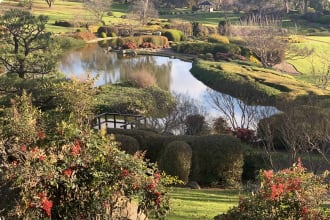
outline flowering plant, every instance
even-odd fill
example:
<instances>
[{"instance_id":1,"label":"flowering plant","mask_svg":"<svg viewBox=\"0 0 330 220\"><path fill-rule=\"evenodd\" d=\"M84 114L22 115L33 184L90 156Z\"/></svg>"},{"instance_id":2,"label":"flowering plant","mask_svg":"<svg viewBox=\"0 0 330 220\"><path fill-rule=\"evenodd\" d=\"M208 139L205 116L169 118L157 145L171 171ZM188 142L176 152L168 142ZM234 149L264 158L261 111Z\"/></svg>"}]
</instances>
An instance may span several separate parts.
<instances>
[{"instance_id":1,"label":"flowering plant","mask_svg":"<svg viewBox=\"0 0 330 220\"><path fill-rule=\"evenodd\" d=\"M48 128L47 123L43 121L42 114L34 108L28 95L24 94L17 99L6 120L4 120L7 130L1 137L6 144L0 145L7 153L5 160L1 160L1 168L2 180L12 184L12 187L20 190L13 208L2 211L0 215L4 214L10 218L37 219L91 219L97 216L103 219L116 219L123 216L123 211L133 198L138 200L137 213L143 215L154 215L160 218L166 215L169 208L168 199L164 185L168 179L165 175L160 173L155 165L145 161L143 152L133 156L126 154L118 149L114 140L102 131L96 132L80 124L62 121L55 127ZM25 126L30 129L21 129ZM41 130L41 124L45 124Z\"/></svg>"},{"instance_id":2,"label":"flowering plant","mask_svg":"<svg viewBox=\"0 0 330 220\"><path fill-rule=\"evenodd\" d=\"M320 204L324 200L327 193L328 187L325 180L326 175L320 176L308 173L301 163L300 159L290 168L275 172L268 170L260 172L260 179L261 183L259 191L246 198L240 198L239 205L231 209L225 214L220 217L220 219L293 219L306 219L316 220L329 219L330 216L320 209Z\"/></svg>"}]
</instances>

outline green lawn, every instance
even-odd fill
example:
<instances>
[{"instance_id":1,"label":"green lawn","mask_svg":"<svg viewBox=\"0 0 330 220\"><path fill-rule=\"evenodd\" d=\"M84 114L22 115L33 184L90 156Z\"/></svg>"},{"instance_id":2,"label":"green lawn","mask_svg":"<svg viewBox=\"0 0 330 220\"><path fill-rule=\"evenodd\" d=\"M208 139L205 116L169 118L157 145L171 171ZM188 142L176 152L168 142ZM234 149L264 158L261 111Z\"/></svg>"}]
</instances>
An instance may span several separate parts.
<instances>
[{"instance_id":1,"label":"green lawn","mask_svg":"<svg viewBox=\"0 0 330 220\"><path fill-rule=\"evenodd\" d=\"M288 60L288 62L295 66L298 71L303 74L296 76L296 78L314 84L316 84L318 77L318 72L324 72L324 68L326 68L326 65L329 65L329 57L328 59L330 48L330 37L314 36L309 36L304 38L308 41L296 45L299 47L306 47L312 49L314 49L314 53L308 57L302 59L292 60ZM313 74L313 72L313 65L315 70Z\"/></svg>"},{"instance_id":2,"label":"green lawn","mask_svg":"<svg viewBox=\"0 0 330 220\"><path fill-rule=\"evenodd\" d=\"M179 19L190 22L199 22L203 24L215 26L217 26L220 20L224 20L227 15L228 20L229 19L233 22L238 21L240 16L242 16L242 14L238 14L219 11L213 12L205 12L199 11L192 13L191 10L186 10L184 11L180 10L176 10L172 12L174 14L168 14L160 15L160 18L171 19Z\"/></svg>"},{"instance_id":3,"label":"green lawn","mask_svg":"<svg viewBox=\"0 0 330 220\"><path fill-rule=\"evenodd\" d=\"M200 220L213 219L213 217L227 211L231 207L237 205L240 192L237 190L210 189L195 190L187 188L174 188L170 193L171 210L170 215L165 219L170 220L195 220L199 219Z\"/></svg>"},{"instance_id":4,"label":"green lawn","mask_svg":"<svg viewBox=\"0 0 330 220\"><path fill-rule=\"evenodd\" d=\"M78 28L69 27L71 28L54 26L55 21L60 21L62 20L71 22L76 19L83 20L93 20L94 18L90 12L84 8L83 3L79 2L69 1L55 1L55 3L50 9L44 0L34 0L31 12L36 15L40 15L41 14L49 16L49 21L46 27L48 31L56 33L71 32L76 30ZM114 3L112 6L112 15L110 16L106 15L103 19L106 24L135 24L136 21L121 18L122 15L128 14L129 9L126 5L122 4ZM19 3L15 1L8 0L4 0L2 4L3 10L7 10L12 7L18 7Z\"/></svg>"}]
</instances>

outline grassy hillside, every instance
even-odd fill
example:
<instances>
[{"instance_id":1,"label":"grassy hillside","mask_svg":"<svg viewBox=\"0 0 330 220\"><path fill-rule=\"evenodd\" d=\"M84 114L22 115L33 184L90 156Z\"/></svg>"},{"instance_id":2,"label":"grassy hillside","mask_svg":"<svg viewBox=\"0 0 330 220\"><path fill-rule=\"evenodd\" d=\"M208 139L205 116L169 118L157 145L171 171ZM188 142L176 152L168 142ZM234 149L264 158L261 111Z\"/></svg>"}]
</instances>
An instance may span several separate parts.
<instances>
[{"instance_id":1,"label":"grassy hillside","mask_svg":"<svg viewBox=\"0 0 330 220\"><path fill-rule=\"evenodd\" d=\"M95 20L92 14L85 8L81 2L65 1L55 1L55 3L50 9L44 0L34 0L33 3L31 12L36 15L42 14L49 16L49 21L47 26L47 30L53 32L57 33L62 32L67 32L76 31L77 27L73 28L61 27L54 25L55 21L67 21L71 22L75 20ZM121 16L126 14L129 10L127 6L123 4L118 4L114 3L112 6L112 12L113 12L111 16L106 15L103 20L104 20L106 24L119 24L117 23L125 24L134 23L134 21L130 21L126 19L121 18ZM15 1L5 0L2 1L0 11L2 12L11 8L22 8L22 4L21 1L13 0Z\"/></svg>"},{"instance_id":2,"label":"grassy hillside","mask_svg":"<svg viewBox=\"0 0 330 220\"><path fill-rule=\"evenodd\" d=\"M309 94L313 94L321 96L330 94L329 91L322 90L315 87L308 83L299 81L290 75L280 73L276 71L259 67L244 65L240 65L233 62L219 62L203 61L199 61L194 63L191 71L194 76L210 87L218 91L223 92L244 100L253 98L260 99L259 102L264 104L268 104L279 99L290 99L292 100Z\"/></svg>"},{"instance_id":3,"label":"grassy hillside","mask_svg":"<svg viewBox=\"0 0 330 220\"><path fill-rule=\"evenodd\" d=\"M306 58L302 59L292 60L288 60L288 62L295 66L298 71L303 74L297 76L297 78L310 83L315 84L317 83L318 73L323 72L324 67L325 64L329 64L329 57L328 59L330 48L330 37L322 36L305 36L306 42L297 44L298 47L306 47L314 50L314 53L310 56ZM312 70L314 65L314 71Z\"/></svg>"}]
</instances>

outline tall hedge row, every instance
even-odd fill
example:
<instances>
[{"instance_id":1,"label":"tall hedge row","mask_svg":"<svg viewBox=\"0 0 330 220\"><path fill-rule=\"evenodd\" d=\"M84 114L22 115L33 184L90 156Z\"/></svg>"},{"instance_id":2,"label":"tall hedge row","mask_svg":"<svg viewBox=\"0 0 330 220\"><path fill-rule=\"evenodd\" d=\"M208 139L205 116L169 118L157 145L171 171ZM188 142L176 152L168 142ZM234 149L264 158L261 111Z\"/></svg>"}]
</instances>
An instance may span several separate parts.
<instances>
[{"instance_id":1,"label":"tall hedge row","mask_svg":"<svg viewBox=\"0 0 330 220\"><path fill-rule=\"evenodd\" d=\"M152 161L163 165L164 157L169 157L170 151L174 151L173 148L181 148L172 146L173 145L179 145L178 142L183 145L183 142L189 145L192 150L192 156L191 167L189 175L189 180L197 181L203 185L208 185L213 184L225 186L236 186L240 183L243 170L243 148L240 140L230 135L189 136L162 136L150 131L109 129L109 133L119 133L134 137L140 144L139 148L146 151L146 157ZM173 162L169 163L172 165L171 170L178 164ZM170 169L168 166L166 169Z\"/></svg>"},{"instance_id":2,"label":"tall hedge row","mask_svg":"<svg viewBox=\"0 0 330 220\"><path fill-rule=\"evenodd\" d=\"M229 44L219 43L198 42L194 42L196 43L179 43L175 45L172 47L176 52L190 54L194 54L196 55L208 53L216 54L217 52L226 53L237 54L241 54L241 49L238 45L227 43Z\"/></svg>"}]
</instances>

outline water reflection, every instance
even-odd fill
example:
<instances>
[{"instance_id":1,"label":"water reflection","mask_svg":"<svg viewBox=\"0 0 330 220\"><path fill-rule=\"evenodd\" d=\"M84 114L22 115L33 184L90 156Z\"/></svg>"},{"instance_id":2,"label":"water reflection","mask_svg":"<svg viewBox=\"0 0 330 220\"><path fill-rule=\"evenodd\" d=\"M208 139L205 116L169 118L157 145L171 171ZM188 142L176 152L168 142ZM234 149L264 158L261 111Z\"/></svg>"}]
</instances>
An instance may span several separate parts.
<instances>
[{"instance_id":1,"label":"water reflection","mask_svg":"<svg viewBox=\"0 0 330 220\"><path fill-rule=\"evenodd\" d=\"M217 93L221 97L222 94L211 90L201 82L196 79L189 71L192 67L192 63L166 57L148 56L139 56L132 58L119 58L116 53L105 53L103 48L96 44L91 44L86 47L66 54L62 58L59 68L63 73L70 77L77 77L83 79L89 74L93 76L100 75L95 85L100 85L110 83L115 83L125 81L130 79L134 79L134 74L143 70L152 74L155 78L158 86L175 94L185 95L194 100L195 106L200 106L203 111L207 112L207 119L209 120L214 117L225 116L223 111L218 107L227 104L224 102L215 104L210 97L210 91L212 91L213 97L217 97ZM242 117L249 117L242 110L241 102L233 98L233 108L229 109L232 118L242 121ZM271 110L276 112L276 109L272 107L265 107ZM260 106L255 106L250 108L264 109Z\"/></svg>"},{"instance_id":2,"label":"water reflection","mask_svg":"<svg viewBox=\"0 0 330 220\"><path fill-rule=\"evenodd\" d=\"M74 76L83 79L87 78L88 74L99 77L95 85L100 85L110 83L115 83L131 79L134 72L143 71L150 73L156 78L157 84L161 89L169 90L170 86L170 75L172 67L172 62L168 60L163 62L159 61L157 57L149 56L139 56L132 58L119 58L116 53L105 53L103 49L96 44L89 44L88 46L66 54L61 58L60 70L68 76L70 77Z\"/></svg>"}]
</instances>

